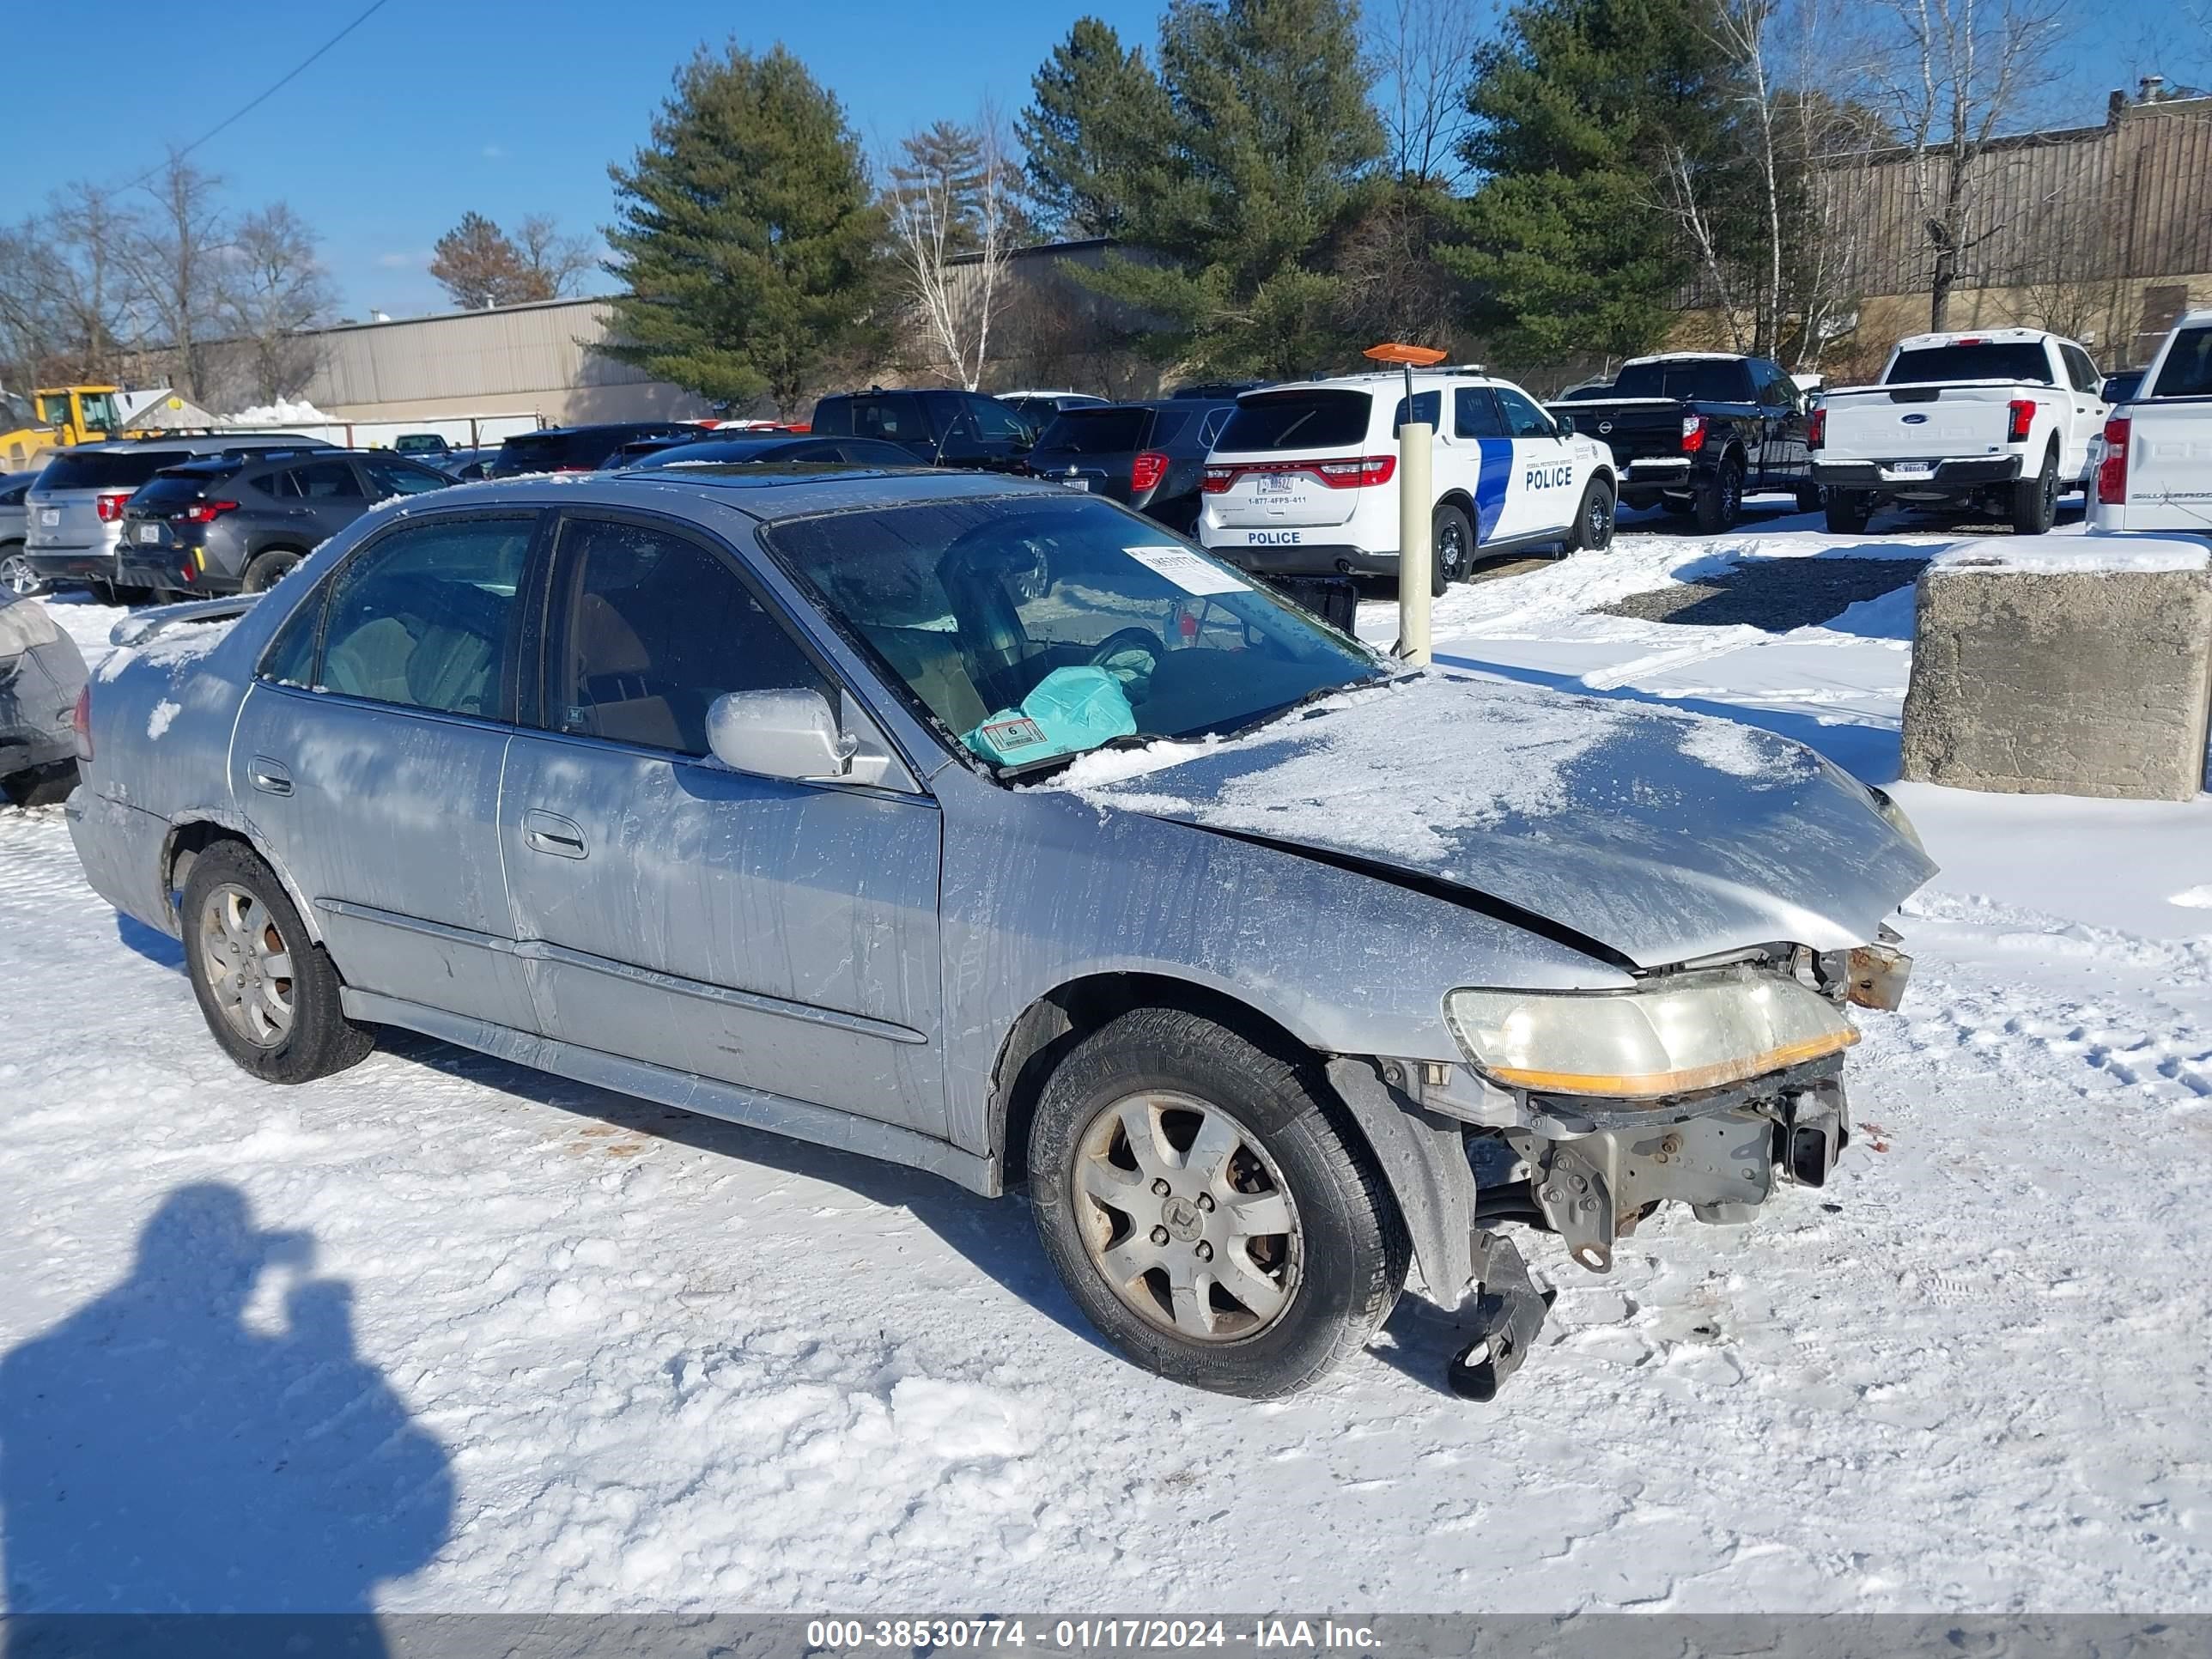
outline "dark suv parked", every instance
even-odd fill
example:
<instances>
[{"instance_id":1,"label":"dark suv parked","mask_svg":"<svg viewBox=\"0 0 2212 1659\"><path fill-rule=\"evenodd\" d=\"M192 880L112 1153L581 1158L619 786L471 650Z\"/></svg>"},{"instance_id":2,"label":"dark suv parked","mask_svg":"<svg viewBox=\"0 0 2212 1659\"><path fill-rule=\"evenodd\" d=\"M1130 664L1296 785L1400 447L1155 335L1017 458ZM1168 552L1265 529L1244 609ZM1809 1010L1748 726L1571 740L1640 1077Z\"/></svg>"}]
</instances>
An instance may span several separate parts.
<instances>
[{"instance_id":1,"label":"dark suv parked","mask_svg":"<svg viewBox=\"0 0 2212 1659\"><path fill-rule=\"evenodd\" d=\"M664 421L583 425L549 428L506 438L487 476L499 477L529 473L597 471L610 466L624 446L641 440L661 437L699 437L708 430L693 422Z\"/></svg>"},{"instance_id":2,"label":"dark suv parked","mask_svg":"<svg viewBox=\"0 0 2212 1659\"><path fill-rule=\"evenodd\" d=\"M1200 509L1205 459L1236 404L1176 398L1063 410L1045 430L1028 458L1029 469L1038 477L1121 501L1183 534L1194 531Z\"/></svg>"},{"instance_id":3,"label":"dark suv parked","mask_svg":"<svg viewBox=\"0 0 2212 1659\"><path fill-rule=\"evenodd\" d=\"M958 390L871 391L824 397L816 405L810 428L816 435L875 438L898 445L921 464L976 470L1012 471L1030 451L1033 434L1017 410L991 397Z\"/></svg>"},{"instance_id":4,"label":"dark suv parked","mask_svg":"<svg viewBox=\"0 0 2212 1659\"><path fill-rule=\"evenodd\" d=\"M141 488L125 506L119 554L125 583L163 592L195 595L264 591L314 548L382 500L444 489L454 482L447 474L388 452L325 450L275 458L214 458L167 468Z\"/></svg>"}]
</instances>

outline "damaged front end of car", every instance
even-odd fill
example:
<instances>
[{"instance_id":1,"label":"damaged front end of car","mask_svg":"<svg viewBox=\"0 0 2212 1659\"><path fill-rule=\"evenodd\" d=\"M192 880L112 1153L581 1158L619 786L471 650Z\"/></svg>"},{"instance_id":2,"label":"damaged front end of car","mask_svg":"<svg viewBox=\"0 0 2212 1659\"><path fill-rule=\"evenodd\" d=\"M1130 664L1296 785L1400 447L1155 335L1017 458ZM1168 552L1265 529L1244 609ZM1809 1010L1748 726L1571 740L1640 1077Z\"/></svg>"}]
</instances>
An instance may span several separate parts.
<instances>
[{"instance_id":1,"label":"damaged front end of car","mask_svg":"<svg viewBox=\"0 0 2212 1659\"><path fill-rule=\"evenodd\" d=\"M1704 1223L1742 1224L1782 1186L1824 1187L1850 1139L1843 1056L1859 1037L1844 1006L1897 1007L1912 967L1887 926L1875 943L1845 952L1771 946L1729 962L1647 974L1626 991L1569 993L1466 988L1446 998L1445 1020L1466 1057L1460 1063L1397 1057L1334 1062L1331 1077L1368 1124L1386 1103L1406 1129L1384 1160L1394 1167L1433 1300L1462 1314L1462 1344L1450 1367L1450 1386L1467 1397L1487 1401L1527 1357L1553 1297L1536 1288L1517 1247L1497 1228L1516 1222L1557 1234L1570 1259L1592 1273L1610 1273L1617 1244L1664 1203L1681 1203Z\"/></svg>"}]
</instances>

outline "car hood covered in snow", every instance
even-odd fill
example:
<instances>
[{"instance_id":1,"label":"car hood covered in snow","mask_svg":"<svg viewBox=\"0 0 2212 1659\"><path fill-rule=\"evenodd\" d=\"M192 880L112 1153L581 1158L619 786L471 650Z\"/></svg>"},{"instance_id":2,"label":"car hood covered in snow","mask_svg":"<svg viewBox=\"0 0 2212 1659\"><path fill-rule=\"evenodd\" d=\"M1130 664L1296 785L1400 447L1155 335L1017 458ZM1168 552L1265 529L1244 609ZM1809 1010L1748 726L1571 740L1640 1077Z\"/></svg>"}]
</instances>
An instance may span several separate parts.
<instances>
[{"instance_id":1,"label":"car hood covered in snow","mask_svg":"<svg viewBox=\"0 0 2212 1659\"><path fill-rule=\"evenodd\" d=\"M1771 941L1837 949L1871 940L1882 920L1936 867L1886 819L1866 789L1805 747L1759 729L1641 703L1575 696L1499 681L1432 672L1334 696L1240 738L1090 754L1055 781L1101 807L1137 811L1395 871L1483 896L1576 933L1642 967L1663 967Z\"/></svg>"}]
</instances>

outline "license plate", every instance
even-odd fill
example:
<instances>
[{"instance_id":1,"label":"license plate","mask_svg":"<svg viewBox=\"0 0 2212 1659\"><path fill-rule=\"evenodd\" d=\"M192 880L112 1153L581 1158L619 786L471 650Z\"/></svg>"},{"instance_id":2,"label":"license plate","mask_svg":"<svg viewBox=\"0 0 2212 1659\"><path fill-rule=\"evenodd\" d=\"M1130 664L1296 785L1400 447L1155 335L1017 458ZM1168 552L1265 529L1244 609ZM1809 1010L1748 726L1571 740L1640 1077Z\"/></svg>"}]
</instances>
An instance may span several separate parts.
<instances>
[{"instance_id":1,"label":"license plate","mask_svg":"<svg viewBox=\"0 0 2212 1659\"><path fill-rule=\"evenodd\" d=\"M1087 493L1091 487L1089 480L1080 477L1070 477L1060 480L1064 486L1071 489Z\"/></svg>"},{"instance_id":2,"label":"license plate","mask_svg":"<svg viewBox=\"0 0 2212 1659\"><path fill-rule=\"evenodd\" d=\"M41 526L52 527L59 526L61 514L58 508L48 507L41 510L40 516Z\"/></svg>"},{"instance_id":3,"label":"license plate","mask_svg":"<svg viewBox=\"0 0 2212 1659\"><path fill-rule=\"evenodd\" d=\"M1261 495L1287 495L1294 493L1297 486L1296 475L1289 473L1269 473L1260 476L1258 491Z\"/></svg>"},{"instance_id":4,"label":"license plate","mask_svg":"<svg viewBox=\"0 0 2212 1659\"><path fill-rule=\"evenodd\" d=\"M157 543L161 537L161 527L156 525L149 524L139 526L137 533L138 541L143 544L149 544Z\"/></svg>"},{"instance_id":5,"label":"license plate","mask_svg":"<svg viewBox=\"0 0 2212 1659\"><path fill-rule=\"evenodd\" d=\"M1931 476L1934 469L1934 463L1925 461L1900 461L1893 465L1890 470L1893 476L1903 477L1923 477Z\"/></svg>"}]
</instances>

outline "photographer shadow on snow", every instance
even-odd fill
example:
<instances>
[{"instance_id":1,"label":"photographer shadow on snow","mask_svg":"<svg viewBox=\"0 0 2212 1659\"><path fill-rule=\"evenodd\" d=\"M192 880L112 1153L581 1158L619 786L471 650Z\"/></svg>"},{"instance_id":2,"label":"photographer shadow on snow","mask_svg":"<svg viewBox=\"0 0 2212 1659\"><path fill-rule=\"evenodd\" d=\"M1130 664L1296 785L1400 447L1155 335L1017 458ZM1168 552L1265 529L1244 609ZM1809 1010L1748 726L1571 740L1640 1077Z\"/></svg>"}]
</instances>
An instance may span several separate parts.
<instances>
[{"instance_id":1,"label":"photographer shadow on snow","mask_svg":"<svg viewBox=\"0 0 2212 1659\"><path fill-rule=\"evenodd\" d=\"M44 1629L38 1614L246 1612L351 1616L316 1623L349 1655L384 1652L371 1598L378 1583L422 1569L447 1540L453 1490L446 1449L416 1425L379 1370L357 1353L348 1284L312 1275L312 1236L257 1229L244 1195L228 1185L203 1182L172 1191L143 1227L127 1278L0 1360L0 1544L11 1655L50 1651L41 1641L90 1631ZM268 1273L286 1273L281 1310L264 1319L255 1297ZM211 1629L173 1638L228 1641Z\"/></svg>"}]
</instances>

